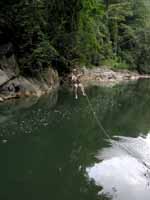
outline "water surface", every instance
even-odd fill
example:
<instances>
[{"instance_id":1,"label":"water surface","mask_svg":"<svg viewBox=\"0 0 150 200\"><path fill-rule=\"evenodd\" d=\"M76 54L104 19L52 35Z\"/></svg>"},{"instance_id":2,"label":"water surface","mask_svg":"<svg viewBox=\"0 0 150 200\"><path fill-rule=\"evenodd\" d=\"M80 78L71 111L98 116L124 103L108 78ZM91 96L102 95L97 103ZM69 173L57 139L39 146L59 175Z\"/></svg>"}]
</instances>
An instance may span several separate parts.
<instances>
[{"instance_id":1,"label":"water surface","mask_svg":"<svg viewBox=\"0 0 150 200\"><path fill-rule=\"evenodd\" d=\"M43 97L38 100L36 98L13 101L4 103L0 105L0 156L1 160L0 165L0 199L5 200L39 200L43 199L64 200L91 200L104 199L123 200L138 199L147 200L150 195L149 182L149 170L142 162L149 166L149 162L148 155L150 155L148 134L150 130L150 80L143 80L116 86L112 88L96 87L91 87L87 91L90 101L97 116L108 133L113 140L110 144L102 130L100 130L95 120L85 97L81 97L77 100L74 99L71 92L67 89L63 89L48 96ZM125 145L127 150L119 146L121 144ZM128 153L132 150L132 154Z\"/></svg>"}]
</instances>

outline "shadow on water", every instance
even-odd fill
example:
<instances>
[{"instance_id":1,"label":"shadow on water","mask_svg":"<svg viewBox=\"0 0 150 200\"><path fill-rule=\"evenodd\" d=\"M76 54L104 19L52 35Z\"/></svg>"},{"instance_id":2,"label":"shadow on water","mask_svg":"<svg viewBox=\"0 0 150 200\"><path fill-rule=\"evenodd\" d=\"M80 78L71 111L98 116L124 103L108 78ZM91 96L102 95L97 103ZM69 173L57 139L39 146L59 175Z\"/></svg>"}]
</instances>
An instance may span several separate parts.
<instances>
[{"instance_id":1,"label":"shadow on water","mask_svg":"<svg viewBox=\"0 0 150 200\"><path fill-rule=\"evenodd\" d=\"M50 199L79 200L90 200L105 199L109 198L106 194L99 196L98 193L103 183L97 184L88 178L87 167L93 167L95 163L99 162L95 156L99 149L108 148L110 145L97 125L90 110L85 97L81 97L77 101L67 89L63 89L58 92L46 97L42 97L39 101L37 99L9 102L0 105L0 125L1 129L0 136L0 155L1 159L0 172L0 199L23 200L27 199L32 200ZM150 81L146 80L124 85L119 85L112 88L93 87L88 89L87 92L94 109L99 119L112 137L115 135L129 137L138 137L141 133L146 135L150 129Z\"/></svg>"}]
</instances>

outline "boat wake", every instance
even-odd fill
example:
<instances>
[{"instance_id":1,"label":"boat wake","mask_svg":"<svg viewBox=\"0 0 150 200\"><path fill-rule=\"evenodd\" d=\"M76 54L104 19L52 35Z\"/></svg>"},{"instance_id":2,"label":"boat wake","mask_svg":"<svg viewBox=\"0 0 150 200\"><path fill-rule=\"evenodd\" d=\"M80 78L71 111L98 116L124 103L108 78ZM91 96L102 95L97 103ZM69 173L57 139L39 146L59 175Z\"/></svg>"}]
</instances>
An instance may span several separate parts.
<instances>
[{"instance_id":1,"label":"boat wake","mask_svg":"<svg viewBox=\"0 0 150 200\"><path fill-rule=\"evenodd\" d=\"M105 195L111 199L116 200L150 200L150 134L148 134L147 137L139 137L135 138L125 137L116 137L114 140L110 141L110 147L102 149L96 156L100 162L95 164L93 166L86 169L89 178L94 180L96 185L101 186L103 189L98 193Z\"/></svg>"}]
</instances>

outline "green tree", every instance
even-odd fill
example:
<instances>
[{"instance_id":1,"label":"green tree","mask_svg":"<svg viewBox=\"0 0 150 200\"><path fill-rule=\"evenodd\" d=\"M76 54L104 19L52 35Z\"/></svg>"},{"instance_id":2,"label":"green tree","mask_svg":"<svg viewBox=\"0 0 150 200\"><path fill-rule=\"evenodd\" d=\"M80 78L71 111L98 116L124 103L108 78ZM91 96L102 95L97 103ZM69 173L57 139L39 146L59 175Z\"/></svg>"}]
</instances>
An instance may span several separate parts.
<instances>
[{"instance_id":1,"label":"green tree","mask_svg":"<svg viewBox=\"0 0 150 200\"><path fill-rule=\"evenodd\" d=\"M31 74L35 74L42 71L45 67L54 66L61 72L70 67L76 63L80 65L86 64L87 66L109 64L118 67L122 67L124 62L129 69L137 69L141 72L150 73L150 57L149 59L150 30L149 32L150 25L149 21L150 17L149 1L145 0L50 0L52 1L44 0L22 0L8 1L1 0L0 5L0 45L11 42L14 47L14 53L16 56L22 73Z\"/></svg>"}]
</instances>

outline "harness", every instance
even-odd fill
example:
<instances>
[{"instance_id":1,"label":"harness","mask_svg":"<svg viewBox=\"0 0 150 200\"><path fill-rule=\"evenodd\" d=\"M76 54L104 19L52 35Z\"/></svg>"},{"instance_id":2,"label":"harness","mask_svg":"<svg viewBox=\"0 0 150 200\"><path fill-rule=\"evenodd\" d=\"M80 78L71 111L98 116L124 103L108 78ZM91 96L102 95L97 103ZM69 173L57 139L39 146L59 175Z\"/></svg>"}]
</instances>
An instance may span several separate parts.
<instances>
[{"instance_id":1,"label":"harness","mask_svg":"<svg viewBox=\"0 0 150 200\"><path fill-rule=\"evenodd\" d=\"M74 75L72 75L72 79L71 77L72 81L72 83L75 84L80 84L80 81L78 77Z\"/></svg>"}]
</instances>

